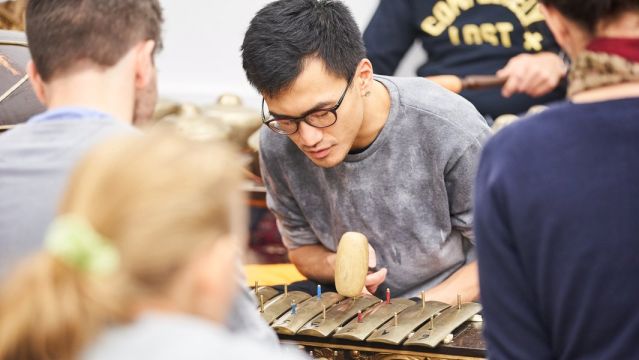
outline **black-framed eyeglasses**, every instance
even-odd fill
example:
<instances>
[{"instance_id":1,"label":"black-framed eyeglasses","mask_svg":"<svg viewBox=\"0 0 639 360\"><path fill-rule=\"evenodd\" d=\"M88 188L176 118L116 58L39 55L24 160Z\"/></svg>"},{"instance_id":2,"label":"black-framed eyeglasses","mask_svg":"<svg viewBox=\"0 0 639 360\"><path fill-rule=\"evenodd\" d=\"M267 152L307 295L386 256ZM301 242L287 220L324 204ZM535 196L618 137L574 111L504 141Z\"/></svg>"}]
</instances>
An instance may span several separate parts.
<instances>
[{"instance_id":1,"label":"black-framed eyeglasses","mask_svg":"<svg viewBox=\"0 0 639 360\"><path fill-rule=\"evenodd\" d=\"M337 120L337 112L343 101L352 82L353 77L350 77L346 87L336 104L336 105L328 109L317 109L311 110L299 117L274 116L269 114L268 120L265 115L264 108L265 99L262 100L262 120L270 129L279 134L286 135L292 135L298 131L300 122L304 122L309 125L316 128L326 128L335 124Z\"/></svg>"}]
</instances>

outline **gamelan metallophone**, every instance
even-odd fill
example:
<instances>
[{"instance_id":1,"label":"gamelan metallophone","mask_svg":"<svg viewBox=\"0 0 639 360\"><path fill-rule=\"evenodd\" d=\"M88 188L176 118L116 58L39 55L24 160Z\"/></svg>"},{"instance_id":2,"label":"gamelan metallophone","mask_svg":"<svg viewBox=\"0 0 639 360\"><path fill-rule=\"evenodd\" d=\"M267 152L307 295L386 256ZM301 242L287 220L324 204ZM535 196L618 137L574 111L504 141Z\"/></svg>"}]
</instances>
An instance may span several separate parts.
<instances>
[{"instance_id":1,"label":"gamelan metallophone","mask_svg":"<svg viewBox=\"0 0 639 360\"><path fill-rule=\"evenodd\" d=\"M254 291L262 318L278 333L282 343L296 345L315 358L338 359L394 360L407 359L413 360L474 359L486 358L485 345L482 335L481 305L477 303L461 303L460 298L455 306L435 301L414 300L398 298L391 299L388 293L385 301L370 295L353 298L346 298L334 292L327 292L312 296L304 292L285 290L283 294L270 287L255 287Z\"/></svg>"}]
</instances>

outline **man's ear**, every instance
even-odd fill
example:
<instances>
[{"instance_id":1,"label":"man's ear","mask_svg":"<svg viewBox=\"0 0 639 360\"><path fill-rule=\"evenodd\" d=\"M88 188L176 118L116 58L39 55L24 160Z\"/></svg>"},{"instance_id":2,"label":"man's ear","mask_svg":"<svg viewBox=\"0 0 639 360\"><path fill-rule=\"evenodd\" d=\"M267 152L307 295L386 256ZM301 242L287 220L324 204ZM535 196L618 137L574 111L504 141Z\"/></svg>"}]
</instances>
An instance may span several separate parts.
<instances>
[{"instance_id":1,"label":"man's ear","mask_svg":"<svg viewBox=\"0 0 639 360\"><path fill-rule=\"evenodd\" d=\"M47 104L47 100L46 96L45 85L33 61L29 60L26 70L35 94L39 101L46 106Z\"/></svg>"},{"instance_id":2,"label":"man's ear","mask_svg":"<svg viewBox=\"0 0 639 360\"><path fill-rule=\"evenodd\" d=\"M373 68L372 64L369 59L364 58L366 59L362 59L358 65L355 73L354 84L359 89L362 96L366 96L370 91L372 85L373 77Z\"/></svg>"},{"instance_id":3,"label":"man's ear","mask_svg":"<svg viewBox=\"0 0 639 360\"><path fill-rule=\"evenodd\" d=\"M561 14L556 8L539 3L540 9L545 18L546 24L550 29L554 36L557 43L561 46L566 50L567 41L570 37L570 30L565 22L565 18Z\"/></svg>"},{"instance_id":4,"label":"man's ear","mask_svg":"<svg viewBox=\"0 0 639 360\"><path fill-rule=\"evenodd\" d=\"M146 88L149 83L154 79L155 68L154 59L154 54L156 43L152 40L148 40L141 44L140 44L136 55L135 66L135 84L136 88L141 89Z\"/></svg>"}]
</instances>

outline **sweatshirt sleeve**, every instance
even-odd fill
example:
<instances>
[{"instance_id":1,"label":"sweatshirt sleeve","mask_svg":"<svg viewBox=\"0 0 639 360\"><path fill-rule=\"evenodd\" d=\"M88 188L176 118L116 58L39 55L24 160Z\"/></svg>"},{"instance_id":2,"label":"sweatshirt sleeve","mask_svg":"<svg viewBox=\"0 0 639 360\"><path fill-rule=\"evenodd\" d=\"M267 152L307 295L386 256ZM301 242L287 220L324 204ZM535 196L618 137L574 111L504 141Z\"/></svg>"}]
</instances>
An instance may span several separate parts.
<instances>
[{"instance_id":1,"label":"sweatshirt sleeve","mask_svg":"<svg viewBox=\"0 0 639 360\"><path fill-rule=\"evenodd\" d=\"M265 185L267 192L267 206L276 216L278 229L282 237L283 244L290 250L304 246L318 244L319 240L311 228L298 205L296 200L290 191L288 185L276 159L269 158L268 151L262 150L260 153L260 166ZM260 148L264 149L264 145Z\"/></svg>"},{"instance_id":2,"label":"sweatshirt sleeve","mask_svg":"<svg viewBox=\"0 0 639 360\"><path fill-rule=\"evenodd\" d=\"M516 238L511 229L509 218L511 214L508 207L508 181L514 181L508 175L513 173L508 165L518 162L505 160L508 155L508 149L498 148L494 138L485 146L479 166L475 190L475 230L479 267L481 300L484 310L484 333L488 346L489 359L554 359L534 296L533 286L524 269Z\"/></svg>"},{"instance_id":3,"label":"sweatshirt sleeve","mask_svg":"<svg viewBox=\"0 0 639 360\"><path fill-rule=\"evenodd\" d=\"M445 181L452 227L462 233L464 237L468 239L474 244L474 237L472 233L472 224L473 220L472 207L472 189L477 160L482 146L478 143L469 146L451 168L445 175Z\"/></svg>"},{"instance_id":4,"label":"sweatshirt sleeve","mask_svg":"<svg viewBox=\"0 0 639 360\"><path fill-rule=\"evenodd\" d=\"M402 59L417 37L418 31L412 17L413 13L412 8L411 1L407 0L381 0L376 10L363 35L368 57L372 64L375 73L381 75L393 75Z\"/></svg>"},{"instance_id":5,"label":"sweatshirt sleeve","mask_svg":"<svg viewBox=\"0 0 639 360\"><path fill-rule=\"evenodd\" d=\"M492 134L488 128L484 126L485 120L474 110L467 115L472 118L477 118L475 134L470 134L466 138L467 143L464 149L461 153L445 170L445 182L452 228L461 232L464 237L470 241L472 245L475 245L473 230L473 187L482 146Z\"/></svg>"}]
</instances>

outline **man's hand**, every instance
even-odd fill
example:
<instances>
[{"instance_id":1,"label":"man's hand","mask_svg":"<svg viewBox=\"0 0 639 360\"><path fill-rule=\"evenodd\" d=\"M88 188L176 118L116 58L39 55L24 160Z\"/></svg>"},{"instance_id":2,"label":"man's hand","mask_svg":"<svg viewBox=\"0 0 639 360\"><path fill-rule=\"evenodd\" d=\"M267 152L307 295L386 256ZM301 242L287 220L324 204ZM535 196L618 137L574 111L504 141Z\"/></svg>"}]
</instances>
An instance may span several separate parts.
<instances>
[{"instance_id":1,"label":"man's hand","mask_svg":"<svg viewBox=\"0 0 639 360\"><path fill-rule=\"evenodd\" d=\"M439 301L453 305L457 302L457 295L462 295L462 302L474 301L478 300L480 295L477 262L473 261L459 269L448 278L438 285L426 291L425 295L427 300L432 301Z\"/></svg>"},{"instance_id":2,"label":"man's hand","mask_svg":"<svg viewBox=\"0 0 639 360\"><path fill-rule=\"evenodd\" d=\"M377 290L380 285L384 282L387 274L387 268L383 268L376 272L370 273L366 276L365 283L365 287L363 290L363 294L374 294Z\"/></svg>"},{"instance_id":3,"label":"man's hand","mask_svg":"<svg viewBox=\"0 0 639 360\"><path fill-rule=\"evenodd\" d=\"M292 262L302 274L308 278L319 282L328 283L334 282L336 253L330 251L321 245L308 245L289 251L289 256ZM384 268L376 272L368 274L365 280L365 287L361 293L374 293L377 289L385 280L388 270ZM377 264L375 251L369 244L369 268L375 268Z\"/></svg>"},{"instance_id":4,"label":"man's hand","mask_svg":"<svg viewBox=\"0 0 639 360\"><path fill-rule=\"evenodd\" d=\"M567 70L563 61L557 54L549 52L543 52L536 54L521 54L511 59L505 67L497 72L497 76L507 80L502 89L502 95L507 98L517 93L525 93L531 96L536 97L542 96L550 92L555 89L566 74Z\"/></svg>"},{"instance_id":5,"label":"man's hand","mask_svg":"<svg viewBox=\"0 0 639 360\"><path fill-rule=\"evenodd\" d=\"M295 249L289 250L289 257L291 261L302 274L309 279L322 283L334 283L335 265L335 260L336 254L321 245L307 245Z\"/></svg>"},{"instance_id":6,"label":"man's hand","mask_svg":"<svg viewBox=\"0 0 639 360\"><path fill-rule=\"evenodd\" d=\"M377 290L380 285L385 281L387 273L387 268L383 268L375 272L369 272L365 279L365 286L361 293L366 294L374 294ZM373 247L369 243L369 262L368 266L370 270L377 266L376 253Z\"/></svg>"}]
</instances>

